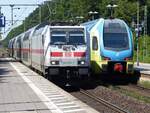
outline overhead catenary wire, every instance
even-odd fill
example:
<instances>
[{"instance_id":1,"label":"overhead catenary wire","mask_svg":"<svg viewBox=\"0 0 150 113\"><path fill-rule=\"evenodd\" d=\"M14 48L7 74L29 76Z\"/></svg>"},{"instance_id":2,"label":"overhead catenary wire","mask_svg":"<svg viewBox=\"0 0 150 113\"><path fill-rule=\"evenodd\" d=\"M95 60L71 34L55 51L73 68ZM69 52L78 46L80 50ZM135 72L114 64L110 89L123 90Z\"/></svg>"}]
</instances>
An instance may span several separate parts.
<instances>
[{"instance_id":1,"label":"overhead catenary wire","mask_svg":"<svg viewBox=\"0 0 150 113\"><path fill-rule=\"evenodd\" d=\"M39 5L40 4L35 4L35 0L33 4L14 4L18 2L15 1L17 0L8 0L4 1L0 0L1 4L0 3L0 7L4 7L2 6L7 7L8 7L12 6L12 9L14 5L15 8L15 6L19 6L19 7L23 5L27 6L31 6L29 7L33 6L34 6L34 7ZM8 21L7 21L6 26L2 28L1 26L0 31L0 32L2 36L2 39L0 40L4 40L8 34L9 30L10 32L11 30L12 29L17 26L8 26L9 22L8 24ZM6 10L6 8L3 8L3 9L2 13L3 11L6 12L6 13L7 14L3 13L6 18L7 19L9 20L7 16L9 15L8 12L10 11ZM19 17L22 17L23 12L22 14L21 12L21 14L15 22L15 25L17 23L17 25L19 25L17 22L18 22L19 19L20 21ZM19 2L17 3L22 3L23 2Z\"/></svg>"},{"instance_id":2,"label":"overhead catenary wire","mask_svg":"<svg viewBox=\"0 0 150 113\"><path fill-rule=\"evenodd\" d=\"M19 17L18 15L18 19L15 21L14 25L18 22L20 17L24 14L27 9L27 6L22 12L22 14L21 12ZM14 26L10 26L5 32L6 33L10 31L11 31L12 28L13 30Z\"/></svg>"},{"instance_id":3,"label":"overhead catenary wire","mask_svg":"<svg viewBox=\"0 0 150 113\"><path fill-rule=\"evenodd\" d=\"M7 3L9 2L9 4L0 4L0 7L4 6L8 6L6 7L13 5L14 7L17 6L22 7L26 6L25 10L21 13L19 14L21 14L15 22L14 24L15 24L20 20L24 20L22 19L18 19L21 18L23 14L26 14L24 13L27 9L27 6L35 6L33 7L38 6L36 7L41 6L39 4L34 2L33 4L16 4L12 4L13 3L11 2L8 0ZM4 30L3 34L4 36L8 33L6 32L12 31L10 30L14 28L14 26L10 26L10 28L9 26L5 32L5 27ZM6 3L7 2L5 2L5 3ZM14 3L16 2L13 2ZM29 8L28 7L28 9L29 9ZM29 11L30 13L30 10ZM23 16L23 18L24 18L24 17Z\"/></svg>"},{"instance_id":4,"label":"overhead catenary wire","mask_svg":"<svg viewBox=\"0 0 150 113\"><path fill-rule=\"evenodd\" d=\"M49 16L47 16L51 18L51 13L52 15L51 7L50 9L49 3L46 3L47 6L49 11Z\"/></svg>"}]
</instances>

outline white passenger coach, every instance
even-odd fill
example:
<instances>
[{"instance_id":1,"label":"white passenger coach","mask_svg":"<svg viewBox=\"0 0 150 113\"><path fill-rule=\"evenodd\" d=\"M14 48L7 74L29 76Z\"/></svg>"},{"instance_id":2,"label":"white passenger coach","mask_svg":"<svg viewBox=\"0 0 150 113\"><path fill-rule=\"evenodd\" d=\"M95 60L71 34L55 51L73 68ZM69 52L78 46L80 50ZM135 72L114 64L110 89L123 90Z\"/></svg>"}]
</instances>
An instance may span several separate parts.
<instances>
[{"instance_id":1,"label":"white passenger coach","mask_svg":"<svg viewBox=\"0 0 150 113\"><path fill-rule=\"evenodd\" d=\"M59 25L55 26L55 25L44 24L40 24L17 36L10 40L9 45L10 56L14 57L16 59L21 61L28 66L29 66L41 72L47 77L50 79L56 75L62 75L66 77L68 76L71 77L76 76L74 77L79 77L88 76L89 74L89 68L90 64L89 59L89 50L87 36L86 32L85 27L81 26L63 26Z\"/></svg>"}]
</instances>

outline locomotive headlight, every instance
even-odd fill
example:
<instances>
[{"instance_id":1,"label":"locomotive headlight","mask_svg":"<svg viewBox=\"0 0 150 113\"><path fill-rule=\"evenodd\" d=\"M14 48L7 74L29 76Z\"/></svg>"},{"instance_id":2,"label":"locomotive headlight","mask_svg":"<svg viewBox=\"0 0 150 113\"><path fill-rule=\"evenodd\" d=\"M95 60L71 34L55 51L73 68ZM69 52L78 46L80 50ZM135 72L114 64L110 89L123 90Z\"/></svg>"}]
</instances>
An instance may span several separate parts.
<instances>
[{"instance_id":1,"label":"locomotive headlight","mask_svg":"<svg viewBox=\"0 0 150 113\"><path fill-rule=\"evenodd\" d=\"M59 61L51 61L51 64L54 65L58 65L59 63Z\"/></svg>"},{"instance_id":2,"label":"locomotive headlight","mask_svg":"<svg viewBox=\"0 0 150 113\"><path fill-rule=\"evenodd\" d=\"M86 63L83 61L81 61L81 64L84 65Z\"/></svg>"},{"instance_id":3,"label":"locomotive headlight","mask_svg":"<svg viewBox=\"0 0 150 113\"><path fill-rule=\"evenodd\" d=\"M57 63L54 61L52 61L51 64L54 65Z\"/></svg>"},{"instance_id":4,"label":"locomotive headlight","mask_svg":"<svg viewBox=\"0 0 150 113\"><path fill-rule=\"evenodd\" d=\"M84 65L85 63L85 61L78 61L79 66L80 65Z\"/></svg>"}]
</instances>

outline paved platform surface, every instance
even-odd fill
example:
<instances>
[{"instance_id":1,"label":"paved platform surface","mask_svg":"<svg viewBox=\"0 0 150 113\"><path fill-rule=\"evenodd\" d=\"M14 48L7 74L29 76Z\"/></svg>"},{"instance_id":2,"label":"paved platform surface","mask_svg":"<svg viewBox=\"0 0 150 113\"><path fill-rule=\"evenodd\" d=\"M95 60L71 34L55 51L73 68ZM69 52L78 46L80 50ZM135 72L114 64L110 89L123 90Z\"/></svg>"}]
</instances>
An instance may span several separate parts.
<instances>
[{"instance_id":1,"label":"paved platform surface","mask_svg":"<svg viewBox=\"0 0 150 113\"><path fill-rule=\"evenodd\" d=\"M139 65L138 67L136 62L135 64L135 69L138 70L143 74L145 74L150 75L150 64L146 63L139 63Z\"/></svg>"},{"instance_id":2,"label":"paved platform surface","mask_svg":"<svg viewBox=\"0 0 150 113\"><path fill-rule=\"evenodd\" d=\"M8 62L0 62L0 113L51 113L51 111L45 105L41 100L32 90L22 78L22 77L18 75L18 74Z\"/></svg>"},{"instance_id":3,"label":"paved platform surface","mask_svg":"<svg viewBox=\"0 0 150 113\"><path fill-rule=\"evenodd\" d=\"M36 73L32 71L28 68L22 64L18 62L14 62L14 60L6 59L0 59L0 113L98 113L98 112L76 98L64 91L63 90ZM12 62L7 62L10 61Z\"/></svg>"}]
</instances>

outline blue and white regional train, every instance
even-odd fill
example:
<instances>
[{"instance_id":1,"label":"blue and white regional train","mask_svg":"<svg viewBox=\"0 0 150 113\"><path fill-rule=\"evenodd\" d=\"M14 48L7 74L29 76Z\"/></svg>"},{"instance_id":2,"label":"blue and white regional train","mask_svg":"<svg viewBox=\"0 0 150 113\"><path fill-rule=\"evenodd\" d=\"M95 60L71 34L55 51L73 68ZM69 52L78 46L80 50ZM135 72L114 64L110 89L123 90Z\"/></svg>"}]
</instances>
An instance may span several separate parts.
<instances>
[{"instance_id":1,"label":"blue and white regional train","mask_svg":"<svg viewBox=\"0 0 150 113\"><path fill-rule=\"evenodd\" d=\"M69 75L70 77L75 76L85 76L89 74L89 64L90 66L89 57L89 49L87 46L86 30L85 27L81 26L58 26L44 25L40 24L42 25L38 25L19 35L10 40L9 45L10 55L18 60L22 61L26 65L36 69L43 73L43 74L49 78L52 78L52 76L59 75Z\"/></svg>"},{"instance_id":2,"label":"blue and white regional train","mask_svg":"<svg viewBox=\"0 0 150 113\"><path fill-rule=\"evenodd\" d=\"M124 21L119 19L101 19L103 18L96 20L88 22L81 24L81 26L85 26L88 32L89 32L90 44L90 59L91 63L92 73L96 74L105 73L118 73L133 74L134 70L133 53L133 38L132 33L130 29Z\"/></svg>"}]
</instances>

